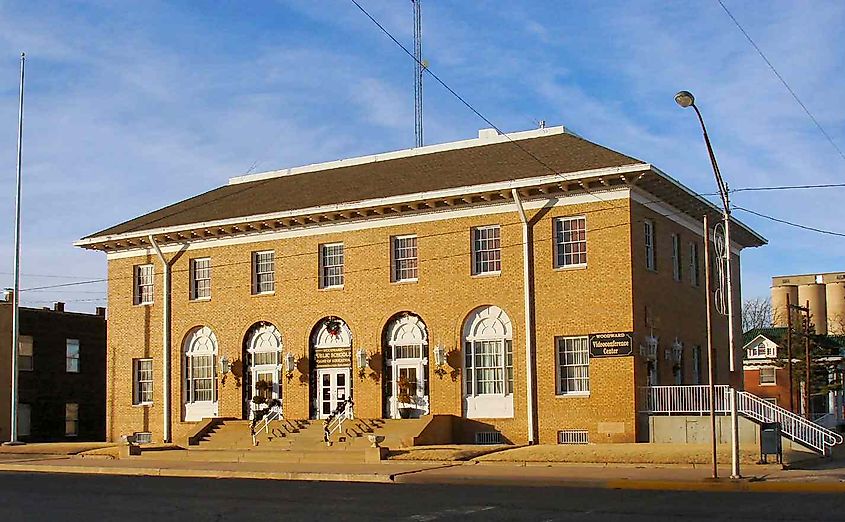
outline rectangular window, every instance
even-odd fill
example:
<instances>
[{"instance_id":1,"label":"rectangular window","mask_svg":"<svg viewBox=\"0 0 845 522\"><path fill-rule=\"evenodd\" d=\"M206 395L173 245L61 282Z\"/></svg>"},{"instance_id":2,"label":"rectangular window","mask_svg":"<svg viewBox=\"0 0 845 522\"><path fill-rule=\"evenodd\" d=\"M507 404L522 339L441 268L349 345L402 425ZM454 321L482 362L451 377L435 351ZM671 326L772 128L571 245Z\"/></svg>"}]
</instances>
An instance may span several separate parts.
<instances>
[{"instance_id":1,"label":"rectangular window","mask_svg":"<svg viewBox=\"0 0 845 522\"><path fill-rule=\"evenodd\" d=\"M654 221L646 219L644 222L644 238L645 252L646 268L652 271L656 270L655 248Z\"/></svg>"},{"instance_id":2,"label":"rectangular window","mask_svg":"<svg viewBox=\"0 0 845 522\"><path fill-rule=\"evenodd\" d=\"M586 219L584 216L574 217L558 218L554 220L555 232L555 267L573 267L586 266L587 262Z\"/></svg>"},{"instance_id":3,"label":"rectangular window","mask_svg":"<svg viewBox=\"0 0 845 522\"><path fill-rule=\"evenodd\" d=\"M673 272L674 281L682 281L682 267L681 244L680 236L677 234L672 234L672 250Z\"/></svg>"},{"instance_id":4,"label":"rectangular window","mask_svg":"<svg viewBox=\"0 0 845 522\"><path fill-rule=\"evenodd\" d=\"M269 294L275 292L275 272L274 251L252 252L253 294Z\"/></svg>"},{"instance_id":5,"label":"rectangular window","mask_svg":"<svg viewBox=\"0 0 845 522\"><path fill-rule=\"evenodd\" d=\"M154 267L151 263L144 265L136 265L134 268L134 304L139 305L143 305L152 304L154 300Z\"/></svg>"},{"instance_id":6,"label":"rectangular window","mask_svg":"<svg viewBox=\"0 0 845 522\"><path fill-rule=\"evenodd\" d=\"M186 358L186 394L187 402L208 401L213 401L214 383L215 376L214 357L211 355L194 355Z\"/></svg>"},{"instance_id":7,"label":"rectangular window","mask_svg":"<svg viewBox=\"0 0 845 522\"><path fill-rule=\"evenodd\" d=\"M694 382L691 384L698 385L702 383L702 350L701 346L696 345L693 349L693 378Z\"/></svg>"},{"instance_id":8,"label":"rectangular window","mask_svg":"<svg viewBox=\"0 0 845 522\"><path fill-rule=\"evenodd\" d=\"M589 393L589 345L587 336L579 337L563 337L557 338L556 360L557 366L557 391L558 395L575 394L585 394Z\"/></svg>"},{"instance_id":9,"label":"rectangular window","mask_svg":"<svg viewBox=\"0 0 845 522\"><path fill-rule=\"evenodd\" d=\"M320 287L325 288L342 287L344 284L344 245L341 243L327 244L320 246Z\"/></svg>"},{"instance_id":10,"label":"rectangular window","mask_svg":"<svg viewBox=\"0 0 845 522\"><path fill-rule=\"evenodd\" d=\"M477 275L495 273L501 272L501 252L500 229L498 225L480 227L472 229L473 243L472 242L473 262L473 274Z\"/></svg>"},{"instance_id":11,"label":"rectangular window","mask_svg":"<svg viewBox=\"0 0 845 522\"><path fill-rule=\"evenodd\" d=\"M190 260L190 299L195 300L210 299L211 295L211 262L210 258L199 258Z\"/></svg>"},{"instance_id":12,"label":"rectangular window","mask_svg":"<svg viewBox=\"0 0 845 522\"><path fill-rule=\"evenodd\" d=\"M417 240L417 236L402 236L393 238L393 247L392 251L393 263L393 282L410 281L416 281L418 278L418 261Z\"/></svg>"},{"instance_id":13,"label":"rectangular window","mask_svg":"<svg viewBox=\"0 0 845 522\"><path fill-rule=\"evenodd\" d=\"M65 414L65 436L74 437L78 435L79 423L79 407L78 403L66 403Z\"/></svg>"},{"instance_id":14,"label":"rectangular window","mask_svg":"<svg viewBox=\"0 0 845 522\"><path fill-rule=\"evenodd\" d=\"M134 404L139 405L145 405L152 404L153 400L153 363L152 359L136 359L133 361L134 371Z\"/></svg>"},{"instance_id":15,"label":"rectangular window","mask_svg":"<svg viewBox=\"0 0 845 522\"><path fill-rule=\"evenodd\" d=\"M66 372L73 373L77 373L81 370L79 368L80 360L80 344L78 339L66 339Z\"/></svg>"},{"instance_id":16,"label":"rectangular window","mask_svg":"<svg viewBox=\"0 0 845 522\"><path fill-rule=\"evenodd\" d=\"M465 351L466 361L465 372L467 395L498 395L509 394L513 393L512 340L482 340L478 341L467 342Z\"/></svg>"},{"instance_id":17,"label":"rectangular window","mask_svg":"<svg viewBox=\"0 0 845 522\"><path fill-rule=\"evenodd\" d=\"M699 251L698 243L694 242L689 242L689 273L690 284L697 287L700 285L700 274Z\"/></svg>"},{"instance_id":18,"label":"rectangular window","mask_svg":"<svg viewBox=\"0 0 845 522\"><path fill-rule=\"evenodd\" d=\"M32 371L34 368L34 342L32 336L19 335L18 363L18 369L21 371Z\"/></svg>"},{"instance_id":19,"label":"rectangular window","mask_svg":"<svg viewBox=\"0 0 845 522\"><path fill-rule=\"evenodd\" d=\"M775 374L776 370L774 367L770 367L766 368L760 368L759 373L759 385L772 385L776 384Z\"/></svg>"}]
</instances>

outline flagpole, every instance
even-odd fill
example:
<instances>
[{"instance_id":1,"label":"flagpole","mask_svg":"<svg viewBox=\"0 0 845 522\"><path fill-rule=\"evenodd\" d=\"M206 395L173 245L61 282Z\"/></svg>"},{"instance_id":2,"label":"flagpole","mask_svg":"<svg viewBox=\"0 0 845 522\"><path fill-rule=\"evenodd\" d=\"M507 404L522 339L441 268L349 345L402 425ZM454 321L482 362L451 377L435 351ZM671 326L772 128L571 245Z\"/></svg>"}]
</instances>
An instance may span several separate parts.
<instances>
[{"instance_id":1,"label":"flagpole","mask_svg":"<svg viewBox=\"0 0 845 522\"><path fill-rule=\"evenodd\" d=\"M22 142L23 128L25 53L21 53L20 62L20 83L16 175L16 202L15 235L14 280L12 330L11 363L11 409L10 440L5 444L12 445L22 444L18 439L17 413L18 409L18 361L20 320L19 315L20 287L20 243L21 187Z\"/></svg>"}]
</instances>

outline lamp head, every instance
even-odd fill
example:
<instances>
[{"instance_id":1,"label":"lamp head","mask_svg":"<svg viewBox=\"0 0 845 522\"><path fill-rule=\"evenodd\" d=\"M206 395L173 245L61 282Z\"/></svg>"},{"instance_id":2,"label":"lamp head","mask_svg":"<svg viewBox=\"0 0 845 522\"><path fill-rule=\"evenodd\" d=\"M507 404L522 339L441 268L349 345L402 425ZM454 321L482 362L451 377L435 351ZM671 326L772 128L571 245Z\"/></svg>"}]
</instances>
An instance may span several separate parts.
<instances>
[{"instance_id":1,"label":"lamp head","mask_svg":"<svg viewBox=\"0 0 845 522\"><path fill-rule=\"evenodd\" d=\"M695 99L692 93L688 91L679 91L675 96L675 101L680 107L685 108L694 105Z\"/></svg>"}]
</instances>

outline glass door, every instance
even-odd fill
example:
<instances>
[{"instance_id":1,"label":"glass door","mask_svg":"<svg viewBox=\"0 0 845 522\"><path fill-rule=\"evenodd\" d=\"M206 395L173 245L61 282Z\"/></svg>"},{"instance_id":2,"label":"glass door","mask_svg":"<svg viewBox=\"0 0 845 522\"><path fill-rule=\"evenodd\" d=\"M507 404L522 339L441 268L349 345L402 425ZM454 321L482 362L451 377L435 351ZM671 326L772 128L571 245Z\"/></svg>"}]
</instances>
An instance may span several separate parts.
<instances>
[{"instance_id":1,"label":"glass door","mask_svg":"<svg viewBox=\"0 0 845 522\"><path fill-rule=\"evenodd\" d=\"M325 419L335 411L339 405L345 401L349 396L349 381L350 369L327 369L325 370L318 370L318 389L319 405L318 418Z\"/></svg>"}]
</instances>

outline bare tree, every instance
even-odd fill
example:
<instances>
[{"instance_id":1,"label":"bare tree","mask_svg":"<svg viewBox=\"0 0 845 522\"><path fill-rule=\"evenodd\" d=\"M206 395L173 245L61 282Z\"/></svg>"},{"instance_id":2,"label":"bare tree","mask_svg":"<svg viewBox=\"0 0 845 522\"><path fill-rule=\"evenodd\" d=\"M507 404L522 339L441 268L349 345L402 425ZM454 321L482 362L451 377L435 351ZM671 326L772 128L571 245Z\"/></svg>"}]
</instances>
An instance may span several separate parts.
<instances>
[{"instance_id":1,"label":"bare tree","mask_svg":"<svg viewBox=\"0 0 845 522\"><path fill-rule=\"evenodd\" d=\"M759 298L747 299L743 302L742 311L742 328L744 332L758 328L768 328L772 326L772 314L773 312L771 302L769 298Z\"/></svg>"}]
</instances>

